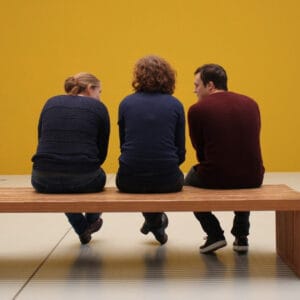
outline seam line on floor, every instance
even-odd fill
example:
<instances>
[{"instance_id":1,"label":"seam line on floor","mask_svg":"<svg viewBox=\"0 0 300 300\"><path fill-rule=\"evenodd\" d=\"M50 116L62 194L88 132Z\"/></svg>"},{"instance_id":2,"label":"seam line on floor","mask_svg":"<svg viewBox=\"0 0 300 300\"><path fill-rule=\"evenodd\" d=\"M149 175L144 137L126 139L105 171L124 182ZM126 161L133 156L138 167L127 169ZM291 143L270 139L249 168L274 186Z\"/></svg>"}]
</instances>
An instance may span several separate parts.
<instances>
[{"instance_id":1,"label":"seam line on floor","mask_svg":"<svg viewBox=\"0 0 300 300\"><path fill-rule=\"evenodd\" d=\"M48 254L42 261L34 271L25 282L13 297L12 300L15 300L34 277L41 268L52 254L56 249L62 241L70 231L71 230L71 226L67 231L60 239Z\"/></svg>"}]
</instances>

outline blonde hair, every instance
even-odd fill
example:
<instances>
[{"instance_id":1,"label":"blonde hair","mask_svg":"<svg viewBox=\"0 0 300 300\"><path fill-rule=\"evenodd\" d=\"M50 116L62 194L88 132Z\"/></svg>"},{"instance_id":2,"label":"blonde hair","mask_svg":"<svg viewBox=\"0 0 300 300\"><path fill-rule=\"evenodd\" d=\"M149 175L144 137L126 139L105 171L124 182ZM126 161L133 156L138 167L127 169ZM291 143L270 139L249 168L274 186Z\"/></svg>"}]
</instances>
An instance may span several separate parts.
<instances>
[{"instance_id":1,"label":"blonde hair","mask_svg":"<svg viewBox=\"0 0 300 300\"><path fill-rule=\"evenodd\" d=\"M72 76L68 77L65 81L64 86L65 92L68 94L73 95L77 95L85 91L89 84L90 85L95 87L100 85L100 80L93 75L89 73L86 73L82 72Z\"/></svg>"}]
</instances>

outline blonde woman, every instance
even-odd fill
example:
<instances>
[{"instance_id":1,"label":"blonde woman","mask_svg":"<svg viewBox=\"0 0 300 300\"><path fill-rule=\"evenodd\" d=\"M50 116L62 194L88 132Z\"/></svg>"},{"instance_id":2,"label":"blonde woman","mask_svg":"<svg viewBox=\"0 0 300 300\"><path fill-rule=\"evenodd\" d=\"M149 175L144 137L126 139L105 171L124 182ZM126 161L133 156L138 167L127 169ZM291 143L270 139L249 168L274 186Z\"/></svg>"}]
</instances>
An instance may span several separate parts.
<instances>
[{"instance_id":1,"label":"blonde woman","mask_svg":"<svg viewBox=\"0 0 300 300\"><path fill-rule=\"evenodd\" d=\"M33 157L32 185L39 193L79 193L98 192L102 191L106 181L106 176L101 166L106 158L109 140L110 126L109 115L105 105L100 100L101 86L100 82L94 75L87 73L80 73L66 79L64 87L67 94L52 97L46 103L41 113L38 126L38 144L36 153ZM103 223L100 213L66 213L67 218L78 235L82 244L87 244L91 239L91 234L99 230Z\"/></svg>"}]
</instances>

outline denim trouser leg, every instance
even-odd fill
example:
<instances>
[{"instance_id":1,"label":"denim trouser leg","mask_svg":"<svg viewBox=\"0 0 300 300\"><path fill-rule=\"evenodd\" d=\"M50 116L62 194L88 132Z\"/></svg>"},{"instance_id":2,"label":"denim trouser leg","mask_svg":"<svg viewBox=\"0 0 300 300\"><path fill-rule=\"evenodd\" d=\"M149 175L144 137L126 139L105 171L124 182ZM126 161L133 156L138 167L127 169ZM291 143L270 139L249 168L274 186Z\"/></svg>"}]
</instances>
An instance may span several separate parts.
<instances>
[{"instance_id":1,"label":"denim trouser leg","mask_svg":"<svg viewBox=\"0 0 300 300\"><path fill-rule=\"evenodd\" d=\"M87 213L86 212L85 217L89 225L93 223L99 219L102 213Z\"/></svg>"},{"instance_id":2,"label":"denim trouser leg","mask_svg":"<svg viewBox=\"0 0 300 300\"><path fill-rule=\"evenodd\" d=\"M105 184L106 180L106 176L103 170L101 168L98 170L90 173L78 174L68 174L58 173L42 172L33 170L32 175L32 184L35 189L39 192L44 193L81 193L100 192L103 188ZM83 233L87 229L90 224L94 222L100 217L101 213L88 213L85 215L81 213L65 213L75 232L79 235Z\"/></svg>"},{"instance_id":3,"label":"denim trouser leg","mask_svg":"<svg viewBox=\"0 0 300 300\"><path fill-rule=\"evenodd\" d=\"M126 172L126 167L124 173L124 167L120 167L116 177L116 184L119 190L123 192L132 193L159 193L178 192L182 190L184 178L182 173L179 168L173 172L169 174L165 174L161 175L155 174L151 175L150 173L144 176L134 175L130 174L130 172ZM153 227L158 227L161 225L163 212L149 212L145 213L142 213L148 226Z\"/></svg>"},{"instance_id":4,"label":"denim trouser leg","mask_svg":"<svg viewBox=\"0 0 300 300\"><path fill-rule=\"evenodd\" d=\"M143 213L143 215L147 224L150 226L148 227L160 227L162 222L162 217L163 213Z\"/></svg>"},{"instance_id":5,"label":"denim trouser leg","mask_svg":"<svg viewBox=\"0 0 300 300\"><path fill-rule=\"evenodd\" d=\"M101 214L99 213L86 213L85 217L84 214L80 213L65 213L66 217L67 215L68 220L72 226L75 232L79 235L83 233L89 226L91 224L95 222L99 218Z\"/></svg>"},{"instance_id":6,"label":"denim trouser leg","mask_svg":"<svg viewBox=\"0 0 300 300\"><path fill-rule=\"evenodd\" d=\"M195 217L198 219L203 229L209 237L210 236L217 238L223 238L223 231L218 220L215 215L210 212L194 212ZM195 167L192 167L186 176L184 183L184 185L189 186L193 186L197 187L204 188L204 185L200 178L196 172Z\"/></svg>"},{"instance_id":7,"label":"denim trouser leg","mask_svg":"<svg viewBox=\"0 0 300 300\"><path fill-rule=\"evenodd\" d=\"M199 220L204 231L209 235L217 236L223 235L223 231L217 218L210 212L194 212L195 216ZM231 232L235 237L241 236L245 236L249 235L249 230L250 226L249 219L250 214L249 210L244 212L235 212L235 215ZM205 188L205 186L199 177L196 172L195 167L192 167L188 173L185 179L185 185L189 185L198 187Z\"/></svg>"},{"instance_id":8,"label":"denim trouser leg","mask_svg":"<svg viewBox=\"0 0 300 300\"><path fill-rule=\"evenodd\" d=\"M89 224L88 224L87 220L83 214L81 213L65 213L66 217L67 215L68 220L72 226L75 232L79 235L80 235L87 229Z\"/></svg>"},{"instance_id":9,"label":"denim trouser leg","mask_svg":"<svg viewBox=\"0 0 300 300\"><path fill-rule=\"evenodd\" d=\"M204 231L208 236L216 238L223 238L223 231L218 220L215 216L215 215L210 212L194 212L195 217L198 219Z\"/></svg>"},{"instance_id":10,"label":"denim trouser leg","mask_svg":"<svg viewBox=\"0 0 300 300\"><path fill-rule=\"evenodd\" d=\"M235 212L235 218L234 216L233 226L231 231L232 235L233 235L237 237L244 236L248 236L249 234L250 223L249 221L250 213L249 211L246 211L242 212Z\"/></svg>"}]
</instances>

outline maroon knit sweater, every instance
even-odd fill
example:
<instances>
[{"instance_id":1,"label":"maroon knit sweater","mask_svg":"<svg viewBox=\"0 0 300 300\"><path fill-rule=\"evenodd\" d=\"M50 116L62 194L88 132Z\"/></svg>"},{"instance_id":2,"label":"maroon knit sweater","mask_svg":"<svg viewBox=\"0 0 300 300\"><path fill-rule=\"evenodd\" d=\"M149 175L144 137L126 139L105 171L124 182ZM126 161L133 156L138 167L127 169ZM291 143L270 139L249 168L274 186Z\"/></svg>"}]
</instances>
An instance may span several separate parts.
<instances>
[{"instance_id":1,"label":"maroon knit sweater","mask_svg":"<svg viewBox=\"0 0 300 300\"><path fill-rule=\"evenodd\" d=\"M200 164L196 166L197 172L204 186L208 188L240 188L257 187L262 184L264 172L259 138L260 134L260 113L257 103L253 100L246 96L231 92L219 92L205 97L200 101L190 107L188 117L190 136L193 146L196 151L198 160Z\"/></svg>"}]
</instances>

